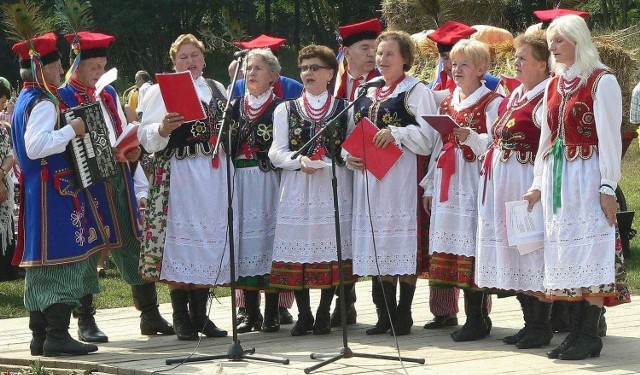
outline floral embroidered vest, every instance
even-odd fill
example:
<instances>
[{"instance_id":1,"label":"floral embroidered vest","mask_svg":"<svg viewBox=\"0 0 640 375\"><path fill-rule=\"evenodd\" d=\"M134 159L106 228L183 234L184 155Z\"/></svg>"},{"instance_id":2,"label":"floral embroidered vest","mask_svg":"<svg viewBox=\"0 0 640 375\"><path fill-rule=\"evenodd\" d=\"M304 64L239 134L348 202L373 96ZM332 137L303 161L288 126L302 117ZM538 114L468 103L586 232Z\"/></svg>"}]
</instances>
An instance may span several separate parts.
<instances>
[{"instance_id":1,"label":"floral embroidered vest","mask_svg":"<svg viewBox=\"0 0 640 375\"><path fill-rule=\"evenodd\" d=\"M404 127L408 125L416 123L415 115L409 107L408 102L409 94L416 86L420 82L418 81L403 92L396 96L387 98L381 101L373 101L371 97L365 96L355 102L354 107L354 120L356 124L364 117L368 117L379 129L387 128L389 125L397 127Z\"/></svg>"},{"instance_id":2,"label":"floral embroidered vest","mask_svg":"<svg viewBox=\"0 0 640 375\"><path fill-rule=\"evenodd\" d=\"M545 90L541 90L537 95L528 100L526 99L514 98L509 105L509 100L506 99L502 101L499 107L499 116L492 128L492 132L494 141L492 147L498 147L501 152L501 161L506 162L514 153L518 162L524 164L529 163L533 165L538 147L540 135L540 124L536 123L534 115L536 111L542 104L542 99Z\"/></svg>"},{"instance_id":3,"label":"floral embroidered vest","mask_svg":"<svg viewBox=\"0 0 640 375\"><path fill-rule=\"evenodd\" d=\"M221 121L225 100L225 94L219 91L214 80L206 80L212 92L212 100L208 103L202 102L206 118L202 120L188 122L183 124L172 132L167 146L160 154L167 159L175 155L176 158L181 160L188 156L192 158L198 154L211 155L215 146L217 133L219 126L216 122Z\"/></svg>"},{"instance_id":4,"label":"floral embroidered vest","mask_svg":"<svg viewBox=\"0 0 640 375\"><path fill-rule=\"evenodd\" d=\"M554 77L550 83L547 96L548 114L548 123L551 130L551 146L558 138L562 139L565 150L565 156L567 160L574 160L578 157L588 160L597 150L598 140L593 110L595 89L602 76L611 72L605 69L596 69L589 77L586 82L564 90L562 89L563 81L561 76Z\"/></svg>"},{"instance_id":5,"label":"floral embroidered vest","mask_svg":"<svg viewBox=\"0 0 640 375\"><path fill-rule=\"evenodd\" d=\"M289 122L289 147L291 151L297 151L319 131L322 127L324 123L318 123L309 118L304 112L300 105L299 100L286 101L286 105ZM348 120L348 112L345 112L340 118L336 120L333 130L329 130L321 136L307 149L302 154L311 158L325 155L331 158L339 165L344 165L344 161L340 155L341 148L340 146L346 137ZM347 101L343 99L336 98L325 119L332 119L348 105Z\"/></svg>"},{"instance_id":6,"label":"floral embroidered vest","mask_svg":"<svg viewBox=\"0 0 640 375\"><path fill-rule=\"evenodd\" d=\"M276 107L283 101L275 96L272 101L263 113L258 118L250 122L245 113L244 108L245 97L236 100L233 105L232 114L234 121L232 133L232 152L235 161L238 156L244 156L245 160L251 160L257 162L261 170L265 172L275 169L268 158L268 152L273 140L273 114Z\"/></svg>"},{"instance_id":7,"label":"floral embroidered vest","mask_svg":"<svg viewBox=\"0 0 640 375\"><path fill-rule=\"evenodd\" d=\"M439 113L449 115L462 127L469 127L479 134L487 134L486 119L486 108L494 99L502 96L494 92L489 92L483 96L471 107L465 108L460 111L456 111L451 103L454 94L448 95L443 101L440 106ZM477 157L469 146L461 145L452 133L450 136L443 140L443 144L450 142L454 142L463 152L463 157L465 161L472 162L476 161Z\"/></svg>"}]
</instances>

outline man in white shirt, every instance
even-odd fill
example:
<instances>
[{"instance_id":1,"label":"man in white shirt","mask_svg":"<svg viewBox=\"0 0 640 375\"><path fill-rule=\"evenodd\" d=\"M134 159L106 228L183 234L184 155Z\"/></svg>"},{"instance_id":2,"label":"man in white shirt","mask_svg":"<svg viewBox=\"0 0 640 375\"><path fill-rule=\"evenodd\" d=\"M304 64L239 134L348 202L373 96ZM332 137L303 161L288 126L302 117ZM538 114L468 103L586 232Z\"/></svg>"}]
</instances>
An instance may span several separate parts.
<instances>
[{"instance_id":1,"label":"man in white shirt","mask_svg":"<svg viewBox=\"0 0 640 375\"><path fill-rule=\"evenodd\" d=\"M172 326L159 314L155 284L145 282L138 271L141 233L139 209L145 207L148 187L148 181L138 161L141 151L139 147L124 155L127 161L118 163L120 173L110 181L114 197L115 209L120 219L120 228L123 240L119 247L110 249L112 257L124 280L132 286L134 304L141 312L141 333L146 335L165 334L175 334ZM115 37L105 34L81 31L77 34L69 34L65 36L68 42L79 45L80 61L69 82L62 86L59 91L61 100L66 106L71 107L96 101L100 102L109 133L110 142L112 146L128 124L115 90L112 86L108 85L96 96L96 84L105 72L107 61L107 48L115 41ZM94 319L95 309L92 305L93 295L89 294L80 299L82 306L74 311L74 316L78 317L79 336L82 341L93 342L107 342L108 338L97 326ZM113 148L117 159L119 151Z\"/></svg>"}]
</instances>

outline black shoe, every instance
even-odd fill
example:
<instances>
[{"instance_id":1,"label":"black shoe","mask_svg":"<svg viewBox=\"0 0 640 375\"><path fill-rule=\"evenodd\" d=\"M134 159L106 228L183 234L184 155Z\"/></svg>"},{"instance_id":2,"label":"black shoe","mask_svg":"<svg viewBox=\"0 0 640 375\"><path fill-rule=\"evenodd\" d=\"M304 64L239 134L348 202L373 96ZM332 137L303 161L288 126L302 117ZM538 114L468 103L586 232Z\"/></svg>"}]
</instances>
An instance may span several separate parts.
<instances>
[{"instance_id":1,"label":"black shoe","mask_svg":"<svg viewBox=\"0 0 640 375\"><path fill-rule=\"evenodd\" d=\"M72 310L71 306L62 303L58 303L48 307L44 312L47 323L46 332L46 338L43 345L43 355L47 357L66 355L84 355L98 350L98 346L91 344L84 344L73 339L69 334L68 329Z\"/></svg>"},{"instance_id":2,"label":"black shoe","mask_svg":"<svg viewBox=\"0 0 640 375\"><path fill-rule=\"evenodd\" d=\"M265 308L264 319L261 327L263 332L277 332L280 328L280 324L278 307L279 293L265 293Z\"/></svg>"},{"instance_id":3,"label":"black shoe","mask_svg":"<svg viewBox=\"0 0 640 375\"><path fill-rule=\"evenodd\" d=\"M309 332L314 330L314 319L311 313L307 315L298 314L298 319L291 331L291 336L301 336L305 335Z\"/></svg>"},{"instance_id":4,"label":"black shoe","mask_svg":"<svg viewBox=\"0 0 640 375\"><path fill-rule=\"evenodd\" d=\"M484 316L483 303L484 305L485 296L483 292L466 290L464 291L465 303L466 321L460 330L451 333L452 340L456 342L474 341L486 337L490 330L489 325L488 317Z\"/></svg>"},{"instance_id":5,"label":"black shoe","mask_svg":"<svg viewBox=\"0 0 640 375\"><path fill-rule=\"evenodd\" d=\"M534 318L532 305L537 298L520 293L518 293L516 297L520 304L523 315L524 323L524 327L517 332L516 334L504 337L502 340L505 344L512 345L516 344L525 337L531 328Z\"/></svg>"},{"instance_id":6,"label":"black shoe","mask_svg":"<svg viewBox=\"0 0 640 375\"><path fill-rule=\"evenodd\" d=\"M198 340L198 333L192 327L188 309L189 295L189 291L182 289L172 289L170 293L172 308L173 328L178 339L182 341L193 341Z\"/></svg>"},{"instance_id":7,"label":"black shoe","mask_svg":"<svg viewBox=\"0 0 640 375\"><path fill-rule=\"evenodd\" d=\"M378 320L375 325L375 326L365 331L366 335L373 335L384 334L391 329L391 322L395 320L396 310L397 310L396 291L396 284L391 282L384 281L380 283L381 287L377 287L371 292L376 294L374 297L374 301L379 301L379 305L376 305L377 309L376 310L378 316ZM384 298L386 295L386 304Z\"/></svg>"},{"instance_id":8,"label":"black shoe","mask_svg":"<svg viewBox=\"0 0 640 375\"><path fill-rule=\"evenodd\" d=\"M412 308L412 302L415 292L416 286L405 282L399 282L400 294L397 306L395 318L393 322L393 330L390 335L402 336L410 334L413 323L411 306Z\"/></svg>"},{"instance_id":9,"label":"black shoe","mask_svg":"<svg viewBox=\"0 0 640 375\"><path fill-rule=\"evenodd\" d=\"M560 345L547 353L547 357L551 359L557 359L563 353L572 347L577 341L580 335L581 325L582 327L583 309L584 305L583 302L566 302L566 313L569 326L569 333Z\"/></svg>"},{"instance_id":10,"label":"black shoe","mask_svg":"<svg viewBox=\"0 0 640 375\"><path fill-rule=\"evenodd\" d=\"M173 326L162 317L158 309L158 303L155 283L146 283L141 285L132 285L132 295L135 308L141 311L140 320L140 329L142 335L150 335L163 334L170 335L175 334Z\"/></svg>"},{"instance_id":11,"label":"black shoe","mask_svg":"<svg viewBox=\"0 0 640 375\"><path fill-rule=\"evenodd\" d=\"M258 303L259 291L252 291L244 290L245 306L246 314L245 318L242 322L238 324L236 328L238 333L245 333L250 332L253 330L259 331L261 329L263 318L260 312Z\"/></svg>"},{"instance_id":12,"label":"black shoe","mask_svg":"<svg viewBox=\"0 0 640 375\"><path fill-rule=\"evenodd\" d=\"M323 335L331 333L331 322L330 315L328 312L324 314L317 314L316 317L315 322L313 326L313 335Z\"/></svg>"},{"instance_id":13,"label":"black shoe","mask_svg":"<svg viewBox=\"0 0 640 375\"><path fill-rule=\"evenodd\" d=\"M449 314L451 315L438 316L434 316L434 318L426 323L423 327L425 329L438 329L451 326L458 326L458 319L456 314Z\"/></svg>"},{"instance_id":14,"label":"black shoe","mask_svg":"<svg viewBox=\"0 0 640 375\"><path fill-rule=\"evenodd\" d=\"M579 336L575 343L568 349L558 355L558 358L562 360L580 360L592 357L599 357L603 346L602 340L599 336L599 330L598 323L602 313L602 308L597 306L585 303L583 310L581 327Z\"/></svg>"},{"instance_id":15,"label":"black shoe","mask_svg":"<svg viewBox=\"0 0 640 375\"><path fill-rule=\"evenodd\" d=\"M279 316L280 324L283 325L293 324L294 320L292 315L290 313L286 307L279 306Z\"/></svg>"},{"instance_id":16,"label":"black shoe","mask_svg":"<svg viewBox=\"0 0 640 375\"><path fill-rule=\"evenodd\" d=\"M209 289L196 289L189 291L189 311L192 327L198 332L202 333L208 337L225 337L229 334L227 331L219 328L210 320L207 314L207 308L209 293Z\"/></svg>"},{"instance_id":17,"label":"black shoe","mask_svg":"<svg viewBox=\"0 0 640 375\"><path fill-rule=\"evenodd\" d=\"M246 311L245 307L239 307L237 310L236 319L236 323L239 324L243 322L246 317Z\"/></svg>"},{"instance_id":18,"label":"black shoe","mask_svg":"<svg viewBox=\"0 0 640 375\"><path fill-rule=\"evenodd\" d=\"M80 298L81 306L73 310L73 316L78 319L78 337L80 341L95 343L104 343L108 342L108 336L98 328L94 316L97 310L93 306L93 296L91 293Z\"/></svg>"},{"instance_id":19,"label":"black shoe","mask_svg":"<svg viewBox=\"0 0 640 375\"><path fill-rule=\"evenodd\" d=\"M30 344L30 352L32 356L39 356L43 355L43 346L46 339L46 332L47 322L44 313L37 311L29 311L29 327L32 332L32 338Z\"/></svg>"},{"instance_id":20,"label":"black shoe","mask_svg":"<svg viewBox=\"0 0 640 375\"><path fill-rule=\"evenodd\" d=\"M530 324L527 333L514 345L519 349L525 349L540 348L549 345L551 340L553 337L553 331L550 323L550 319L552 308L552 304L539 301L537 298L531 301L530 310Z\"/></svg>"}]
</instances>

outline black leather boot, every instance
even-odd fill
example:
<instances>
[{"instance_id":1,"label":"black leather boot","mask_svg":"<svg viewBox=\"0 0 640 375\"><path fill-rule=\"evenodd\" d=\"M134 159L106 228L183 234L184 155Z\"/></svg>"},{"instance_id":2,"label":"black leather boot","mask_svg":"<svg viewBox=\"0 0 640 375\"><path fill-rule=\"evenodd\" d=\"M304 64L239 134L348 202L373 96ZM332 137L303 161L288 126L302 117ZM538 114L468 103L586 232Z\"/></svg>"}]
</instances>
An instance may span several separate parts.
<instances>
[{"instance_id":1,"label":"black leather boot","mask_svg":"<svg viewBox=\"0 0 640 375\"><path fill-rule=\"evenodd\" d=\"M189 291L182 289L172 289L170 293L172 308L173 328L178 339L182 341L192 341L198 339L198 334L192 326L188 308L189 298Z\"/></svg>"},{"instance_id":2,"label":"black leather boot","mask_svg":"<svg viewBox=\"0 0 640 375\"><path fill-rule=\"evenodd\" d=\"M413 325L412 313L411 308L416 286L404 282L400 282L400 294L399 301L397 306L396 315L393 326L397 336L407 335L411 333L411 329ZM393 332L391 332L392 336Z\"/></svg>"},{"instance_id":3,"label":"black leather boot","mask_svg":"<svg viewBox=\"0 0 640 375\"><path fill-rule=\"evenodd\" d=\"M606 337L607 331L607 325L605 316L606 308L602 307L602 313L599 321L598 330L599 337Z\"/></svg>"},{"instance_id":4,"label":"black leather boot","mask_svg":"<svg viewBox=\"0 0 640 375\"><path fill-rule=\"evenodd\" d=\"M253 330L259 331L261 329L262 321L259 309L258 301L259 293L258 291L252 291L244 290L245 308L245 317L242 322L237 325L237 333L245 333L249 332Z\"/></svg>"},{"instance_id":5,"label":"black leather boot","mask_svg":"<svg viewBox=\"0 0 640 375\"><path fill-rule=\"evenodd\" d=\"M603 346L602 340L599 335L598 329L599 331L598 323L602 313L602 308L597 306L588 304L585 302L583 309L581 329L577 341L569 348L565 351L559 354L558 358L562 360L580 360L592 357L599 357Z\"/></svg>"},{"instance_id":6,"label":"black leather boot","mask_svg":"<svg viewBox=\"0 0 640 375\"><path fill-rule=\"evenodd\" d=\"M329 334L331 331L331 324L330 309L333 298L335 291L334 287L321 290L321 297L319 305L316 313L315 322L313 327L313 331L314 335L320 335Z\"/></svg>"},{"instance_id":7,"label":"black leather boot","mask_svg":"<svg viewBox=\"0 0 640 375\"><path fill-rule=\"evenodd\" d=\"M209 289L204 289L200 288L189 291L189 312L193 328L198 332L202 333L208 337L227 337L227 331L219 328L210 320L207 313L209 293Z\"/></svg>"},{"instance_id":8,"label":"black leather boot","mask_svg":"<svg viewBox=\"0 0 640 375\"><path fill-rule=\"evenodd\" d=\"M396 293L396 284L391 282L383 281L380 288L376 290L377 296L374 296L374 302L378 300L377 309L378 320L375 325L375 326L369 329L364 332L368 335L384 334L391 329L391 322L395 320L397 308Z\"/></svg>"},{"instance_id":9,"label":"black leather boot","mask_svg":"<svg viewBox=\"0 0 640 375\"><path fill-rule=\"evenodd\" d=\"M553 331L551 327L550 320L552 308L552 304L540 301L536 298L531 301L531 313L533 320L528 331L524 337L515 344L516 348L523 349L540 348L548 345L553 337Z\"/></svg>"},{"instance_id":10,"label":"black leather boot","mask_svg":"<svg viewBox=\"0 0 640 375\"><path fill-rule=\"evenodd\" d=\"M569 333L560 345L556 348L548 352L547 353L548 358L554 359L558 358L560 354L564 352L574 345L579 336L582 323L582 319L583 301L577 302L566 302L567 306L569 329Z\"/></svg>"},{"instance_id":11,"label":"black leather boot","mask_svg":"<svg viewBox=\"0 0 640 375\"><path fill-rule=\"evenodd\" d=\"M97 346L93 344L85 344L77 341L72 338L68 331L72 308L71 306L62 303L58 303L48 307L44 312L47 323L46 332L46 338L43 345L43 355L47 357L66 355L84 355L98 350Z\"/></svg>"},{"instance_id":12,"label":"black leather boot","mask_svg":"<svg viewBox=\"0 0 640 375\"><path fill-rule=\"evenodd\" d=\"M262 332L275 332L279 331L280 327L279 312L278 306L279 298L279 293L265 293L265 312L262 327Z\"/></svg>"},{"instance_id":13,"label":"black leather boot","mask_svg":"<svg viewBox=\"0 0 640 375\"><path fill-rule=\"evenodd\" d=\"M314 319L313 315L311 311L310 302L310 298L309 289L303 289L301 290L296 290L294 291L296 302L298 309L298 319L291 331L291 336L302 336L307 334L307 332L312 331L314 326Z\"/></svg>"},{"instance_id":14,"label":"black leather boot","mask_svg":"<svg viewBox=\"0 0 640 375\"><path fill-rule=\"evenodd\" d=\"M355 308L355 301L356 297L355 290L355 284L348 284L344 285L345 303L347 314L347 324L350 325L356 324L357 316L357 312ZM339 287L336 287L336 294L338 297L336 300L336 304L333 312L331 315L331 327L337 327L341 326L341 316L339 291Z\"/></svg>"},{"instance_id":15,"label":"black leather boot","mask_svg":"<svg viewBox=\"0 0 640 375\"><path fill-rule=\"evenodd\" d=\"M155 283L147 283L140 285L132 285L132 294L135 307L141 312L140 317L140 329L142 335L149 335L164 334L171 335L175 333L173 326L162 317L158 309L158 305L156 287Z\"/></svg>"},{"instance_id":16,"label":"black leather boot","mask_svg":"<svg viewBox=\"0 0 640 375\"><path fill-rule=\"evenodd\" d=\"M569 302L563 301L556 301L552 303L552 313L550 322L552 326L554 332L570 332L570 319Z\"/></svg>"},{"instance_id":17,"label":"black leather boot","mask_svg":"<svg viewBox=\"0 0 640 375\"><path fill-rule=\"evenodd\" d=\"M538 299L521 293L518 293L516 297L520 303L523 314L524 322L524 327L517 332L516 334L504 337L502 340L505 344L514 345L524 337L525 337L530 329L533 319L531 312L531 304L533 303L533 299Z\"/></svg>"},{"instance_id":18,"label":"black leather boot","mask_svg":"<svg viewBox=\"0 0 640 375\"><path fill-rule=\"evenodd\" d=\"M488 335L489 329L485 315L484 305L485 299L485 293L478 291L464 290L465 303L466 321L460 330L456 331L451 334L452 339L456 342L472 341L484 338Z\"/></svg>"},{"instance_id":19,"label":"black leather boot","mask_svg":"<svg viewBox=\"0 0 640 375\"><path fill-rule=\"evenodd\" d=\"M91 293L80 298L81 307L79 307L73 310L73 316L78 319L78 334L79 340L86 342L91 342L104 343L108 342L108 337L98 328L94 317L96 310L93 304L93 296Z\"/></svg>"},{"instance_id":20,"label":"black leather boot","mask_svg":"<svg viewBox=\"0 0 640 375\"><path fill-rule=\"evenodd\" d=\"M32 339L30 343L30 351L32 356L39 356L43 355L43 347L46 337L46 333L47 321L45 316L43 312L37 311L29 311L29 327L32 332Z\"/></svg>"},{"instance_id":21,"label":"black leather boot","mask_svg":"<svg viewBox=\"0 0 640 375\"><path fill-rule=\"evenodd\" d=\"M293 317L286 306L279 306L278 310L279 314L280 324L285 325L289 324L293 324Z\"/></svg>"}]
</instances>

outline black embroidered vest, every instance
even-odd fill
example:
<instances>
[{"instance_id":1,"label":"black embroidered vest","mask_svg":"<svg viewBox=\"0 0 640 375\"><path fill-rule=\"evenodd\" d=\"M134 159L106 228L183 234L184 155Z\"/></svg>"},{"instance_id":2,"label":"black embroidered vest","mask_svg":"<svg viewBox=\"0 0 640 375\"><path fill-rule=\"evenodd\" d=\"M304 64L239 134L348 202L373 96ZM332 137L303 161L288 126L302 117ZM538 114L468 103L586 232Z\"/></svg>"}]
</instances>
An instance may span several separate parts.
<instances>
[{"instance_id":1,"label":"black embroidered vest","mask_svg":"<svg viewBox=\"0 0 640 375\"><path fill-rule=\"evenodd\" d=\"M331 158L339 165L344 165L344 161L340 155L341 150L340 146L345 139L347 134L348 116L346 111L339 119L334 119L348 104L347 100L335 98L335 100L325 119L332 119L336 124L313 142L302 154L310 157L324 150L327 156ZM319 131L326 122L316 123L306 115L300 106L298 100L292 100L286 102L289 124L289 148L293 151L297 151Z\"/></svg>"},{"instance_id":2,"label":"black embroidered vest","mask_svg":"<svg viewBox=\"0 0 640 375\"><path fill-rule=\"evenodd\" d=\"M211 155L215 146L215 142L212 142L212 137L216 137L219 124L216 122L221 121L225 100L225 94L220 91L214 80L206 80L212 92L212 100L208 103L202 102L206 118L202 120L193 121L184 123L172 132L167 146L162 152L162 156L168 159L174 155L178 159L183 159L187 156L193 158L198 154Z\"/></svg>"},{"instance_id":3,"label":"black embroidered vest","mask_svg":"<svg viewBox=\"0 0 640 375\"><path fill-rule=\"evenodd\" d=\"M249 121L243 109L245 98L243 97L236 100L233 105L232 110L233 125L232 128L232 153L234 156L234 163L239 155L248 160L255 160L262 171L266 172L275 169L268 158L268 152L273 140L273 115L275 108L283 101L277 97L275 97L260 117L253 121Z\"/></svg>"}]
</instances>

